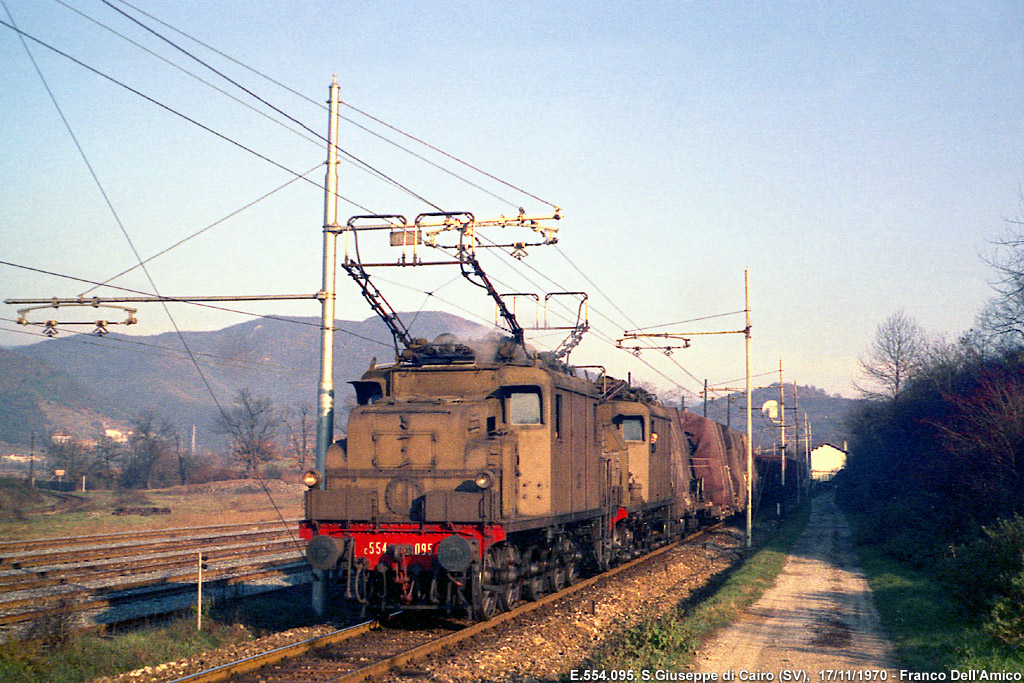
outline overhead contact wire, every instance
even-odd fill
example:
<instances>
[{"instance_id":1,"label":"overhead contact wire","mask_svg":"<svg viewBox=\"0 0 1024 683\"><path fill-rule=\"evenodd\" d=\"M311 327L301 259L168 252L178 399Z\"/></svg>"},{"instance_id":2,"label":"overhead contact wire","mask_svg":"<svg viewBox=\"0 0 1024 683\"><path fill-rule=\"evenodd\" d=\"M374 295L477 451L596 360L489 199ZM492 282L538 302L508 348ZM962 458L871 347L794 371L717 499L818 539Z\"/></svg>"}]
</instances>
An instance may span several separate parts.
<instances>
[{"instance_id":1,"label":"overhead contact wire","mask_svg":"<svg viewBox=\"0 0 1024 683\"><path fill-rule=\"evenodd\" d=\"M20 35L73 62L106 80L136 95L178 117L251 154L292 175L307 181L320 188L319 184L307 178L303 175L246 146L222 133L215 130L132 87L87 64L65 52L31 35L4 21L0 20L0 24L14 31ZM342 195L335 193L338 198L367 213L373 213L370 209Z\"/></svg>"},{"instance_id":2,"label":"overhead contact wire","mask_svg":"<svg viewBox=\"0 0 1024 683\"><path fill-rule=\"evenodd\" d=\"M109 283L126 274L182 245L205 232L237 215L287 187L298 180L302 179L324 164L320 163L301 175L292 178L283 184L243 206L160 251L150 256L140 263L122 271L99 284L91 287L83 292L78 296L83 296L96 289Z\"/></svg>"},{"instance_id":3,"label":"overhead contact wire","mask_svg":"<svg viewBox=\"0 0 1024 683\"><path fill-rule=\"evenodd\" d=\"M342 105L393 131L446 157L511 189L558 210L558 206L477 167L354 106L343 101ZM324 107L323 103L319 102L225 53L124 0L117 0L122 4L174 31L211 51L291 93L320 107ZM451 171L346 117L341 118L357 127L402 150L440 170L501 201L516 209L516 204Z\"/></svg>"},{"instance_id":4,"label":"overhead contact wire","mask_svg":"<svg viewBox=\"0 0 1024 683\"><path fill-rule=\"evenodd\" d=\"M233 79L144 23L116 6L108 0L100 0L105 4L142 28L211 71L282 116L286 118L326 143L330 144L326 138L296 118L285 112ZM373 172L407 193L439 211L443 209L397 181L368 163L360 159L341 147L334 145L335 149Z\"/></svg>"}]
</instances>

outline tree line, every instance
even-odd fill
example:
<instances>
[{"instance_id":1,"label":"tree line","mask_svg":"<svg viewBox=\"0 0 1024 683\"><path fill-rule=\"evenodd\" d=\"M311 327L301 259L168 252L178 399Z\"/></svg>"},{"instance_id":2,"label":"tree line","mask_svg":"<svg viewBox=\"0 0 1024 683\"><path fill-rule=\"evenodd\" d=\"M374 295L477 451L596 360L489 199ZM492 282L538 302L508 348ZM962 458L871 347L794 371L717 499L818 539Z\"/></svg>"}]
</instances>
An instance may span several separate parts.
<instances>
[{"instance_id":1,"label":"tree line","mask_svg":"<svg viewBox=\"0 0 1024 683\"><path fill-rule=\"evenodd\" d=\"M63 438L51 440L45 448L49 464L69 481L80 481L84 476L91 487L102 488L148 489L249 476L280 477L278 461L291 458L293 468L301 473L311 461L315 442L315 412L308 402L277 409L269 398L254 394L249 388L236 391L233 402L213 417L213 431L225 437L225 451L193 452L190 441L167 419L152 411L141 412L129 420L127 432L122 436L101 433L94 439Z\"/></svg>"},{"instance_id":2,"label":"tree line","mask_svg":"<svg viewBox=\"0 0 1024 683\"><path fill-rule=\"evenodd\" d=\"M862 520L862 533L897 559L942 577L967 614L976 616L993 639L1018 646L1024 644L1024 228L1016 221L990 261L998 276L995 298L977 315L975 327L953 342L925 334L905 311L897 311L877 327L874 341L860 362L864 381L859 387L865 399L849 417L849 457L839 493L840 502Z\"/></svg>"}]
</instances>

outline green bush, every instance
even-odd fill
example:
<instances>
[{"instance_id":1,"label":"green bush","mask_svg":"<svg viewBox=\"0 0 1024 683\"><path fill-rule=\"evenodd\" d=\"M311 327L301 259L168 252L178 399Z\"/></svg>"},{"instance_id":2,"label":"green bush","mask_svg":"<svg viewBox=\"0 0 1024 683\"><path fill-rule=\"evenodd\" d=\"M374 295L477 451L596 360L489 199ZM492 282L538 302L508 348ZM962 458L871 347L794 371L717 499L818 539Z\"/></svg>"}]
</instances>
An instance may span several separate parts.
<instances>
[{"instance_id":1,"label":"green bush","mask_svg":"<svg viewBox=\"0 0 1024 683\"><path fill-rule=\"evenodd\" d=\"M1011 581L1006 594L999 597L995 600L988 619L984 622L983 626L986 633L997 640L1010 645L1024 645L1024 570L1021 570Z\"/></svg>"},{"instance_id":2,"label":"green bush","mask_svg":"<svg viewBox=\"0 0 1024 683\"><path fill-rule=\"evenodd\" d=\"M984 631L997 640L1008 644L1024 643L1024 517L1016 513L1013 517L1001 519L991 526L983 527L981 536L970 542L952 549L952 556L946 564L945 579L950 591L964 612L983 617L982 622Z\"/></svg>"},{"instance_id":3,"label":"green bush","mask_svg":"<svg viewBox=\"0 0 1024 683\"><path fill-rule=\"evenodd\" d=\"M38 489L32 487L21 481L0 480L0 513L12 515L17 518L23 518L28 510L43 503L43 498Z\"/></svg>"}]
</instances>

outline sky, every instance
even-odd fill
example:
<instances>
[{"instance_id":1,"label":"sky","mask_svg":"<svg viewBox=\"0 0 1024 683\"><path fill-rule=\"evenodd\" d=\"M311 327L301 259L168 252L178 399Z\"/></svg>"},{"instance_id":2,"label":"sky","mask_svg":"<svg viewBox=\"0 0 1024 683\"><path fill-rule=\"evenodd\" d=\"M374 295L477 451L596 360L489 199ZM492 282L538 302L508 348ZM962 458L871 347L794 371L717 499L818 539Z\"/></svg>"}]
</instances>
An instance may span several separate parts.
<instances>
[{"instance_id":1,"label":"sky","mask_svg":"<svg viewBox=\"0 0 1024 683\"><path fill-rule=\"evenodd\" d=\"M14 30L0 25L0 299L77 296L103 281L195 233L205 231L111 284L165 295L310 294L320 289L327 95L336 75L344 104L339 146L419 196L413 196L352 163L340 164L340 219L369 212L414 216L434 209L469 211L479 218L560 213L558 246L532 247L521 264L494 250L482 250L481 262L502 292L588 291L589 331L572 362L603 364L610 373L693 396L703 385L741 386L745 367L742 334L693 336L690 348L633 354L615 347L627 330L689 333L743 329L744 271L749 268L754 385L784 379L855 397L859 366L880 322L901 309L930 334L956 339L993 294L987 255L1020 209L1024 169L1024 4L1010 1L930 2L356 2L5 0L0 19L23 30L42 79ZM374 270L377 285L398 311L445 310L479 321L494 320L494 304L449 268ZM180 304L141 304L133 334L222 328L253 317ZM38 327L18 327L16 305L0 307L0 346L41 341ZM373 313L341 271L337 318L361 320ZM317 303L234 303L233 308L257 314L320 315ZM527 335L540 349L554 346L564 333L544 329ZM34 311L29 319L81 320L81 311ZM394 131L403 131L473 166L459 164ZM364 258L396 255L366 238ZM528 238L499 231L486 235L496 241Z\"/></svg>"}]
</instances>

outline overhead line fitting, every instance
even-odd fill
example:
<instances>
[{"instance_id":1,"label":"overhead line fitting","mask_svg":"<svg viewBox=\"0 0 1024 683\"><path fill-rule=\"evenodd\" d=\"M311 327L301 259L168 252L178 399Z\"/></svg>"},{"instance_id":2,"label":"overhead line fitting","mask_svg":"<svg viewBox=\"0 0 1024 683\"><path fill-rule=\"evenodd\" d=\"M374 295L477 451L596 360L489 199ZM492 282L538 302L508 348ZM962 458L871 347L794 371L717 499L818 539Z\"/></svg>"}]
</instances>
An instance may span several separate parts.
<instances>
[{"instance_id":1,"label":"overhead line fitting","mask_svg":"<svg viewBox=\"0 0 1024 683\"><path fill-rule=\"evenodd\" d=\"M108 326L113 325L132 325L138 322L136 317L137 309L119 305L126 303L168 303L179 302L186 303L209 302L289 300L304 300L315 299L317 295L298 294L296 295L252 295L230 296L145 296L52 298L46 299L6 299L3 303L11 305L28 304L27 308L19 309L17 323L21 325L29 325L42 326L44 336L53 337L58 334L58 326L94 325L93 335L103 336L109 333ZM52 319L41 321L30 321L27 315L34 311L48 309L58 310L63 307L74 308L88 307L93 309L106 308L120 310L127 313L127 317L122 323L105 319L97 319L93 321L59 321Z\"/></svg>"}]
</instances>

